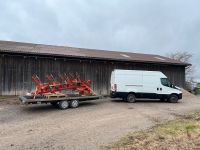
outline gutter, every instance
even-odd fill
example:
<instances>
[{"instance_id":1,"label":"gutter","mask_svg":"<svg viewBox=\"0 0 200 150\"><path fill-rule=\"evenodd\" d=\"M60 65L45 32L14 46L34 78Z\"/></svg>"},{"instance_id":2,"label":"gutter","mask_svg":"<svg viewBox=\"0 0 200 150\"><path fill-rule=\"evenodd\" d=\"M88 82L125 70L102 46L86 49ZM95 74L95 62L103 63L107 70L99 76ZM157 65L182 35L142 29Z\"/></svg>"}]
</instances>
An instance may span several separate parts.
<instances>
[{"instance_id":1,"label":"gutter","mask_svg":"<svg viewBox=\"0 0 200 150\"><path fill-rule=\"evenodd\" d=\"M65 58L71 58L91 60L98 60L102 61L107 60L107 61L124 62L128 62L135 63L133 62L140 63L144 63L159 64L174 65L183 66L188 67L186 66L190 66L193 64L185 63L171 63L167 62L151 61L136 60L120 59L104 58L95 57L81 56L67 55L53 54L45 53L41 53L37 54L39 53L28 52L24 53L26 52L17 51L19 52L14 51L12 52L9 50L1 50L0 53L3 52L7 54L12 54L10 55L17 54L29 55L40 56L48 56L50 57L55 56Z\"/></svg>"}]
</instances>

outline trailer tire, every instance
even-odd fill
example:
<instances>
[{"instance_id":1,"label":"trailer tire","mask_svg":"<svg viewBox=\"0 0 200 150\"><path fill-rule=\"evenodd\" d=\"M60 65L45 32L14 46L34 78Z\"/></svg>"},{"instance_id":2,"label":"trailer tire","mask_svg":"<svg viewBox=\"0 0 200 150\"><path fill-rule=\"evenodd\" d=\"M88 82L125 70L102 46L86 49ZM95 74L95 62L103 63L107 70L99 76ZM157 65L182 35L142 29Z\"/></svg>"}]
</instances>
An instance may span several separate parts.
<instances>
[{"instance_id":1,"label":"trailer tire","mask_svg":"<svg viewBox=\"0 0 200 150\"><path fill-rule=\"evenodd\" d=\"M50 104L54 107L58 107L58 102L50 102Z\"/></svg>"},{"instance_id":2,"label":"trailer tire","mask_svg":"<svg viewBox=\"0 0 200 150\"><path fill-rule=\"evenodd\" d=\"M170 95L170 97L168 98L168 102L173 103L177 103L178 101L178 96L174 94Z\"/></svg>"},{"instance_id":3,"label":"trailer tire","mask_svg":"<svg viewBox=\"0 0 200 150\"><path fill-rule=\"evenodd\" d=\"M79 100L71 100L70 103L70 107L73 108L77 108L79 105Z\"/></svg>"},{"instance_id":4,"label":"trailer tire","mask_svg":"<svg viewBox=\"0 0 200 150\"><path fill-rule=\"evenodd\" d=\"M61 101L58 103L58 107L61 109L67 109L69 106L69 102L67 101Z\"/></svg>"},{"instance_id":5,"label":"trailer tire","mask_svg":"<svg viewBox=\"0 0 200 150\"><path fill-rule=\"evenodd\" d=\"M129 93L131 94L128 94L126 100L127 98L127 102L132 103L134 103L136 99L135 95L133 93Z\"/></svg>"}]
</instances>

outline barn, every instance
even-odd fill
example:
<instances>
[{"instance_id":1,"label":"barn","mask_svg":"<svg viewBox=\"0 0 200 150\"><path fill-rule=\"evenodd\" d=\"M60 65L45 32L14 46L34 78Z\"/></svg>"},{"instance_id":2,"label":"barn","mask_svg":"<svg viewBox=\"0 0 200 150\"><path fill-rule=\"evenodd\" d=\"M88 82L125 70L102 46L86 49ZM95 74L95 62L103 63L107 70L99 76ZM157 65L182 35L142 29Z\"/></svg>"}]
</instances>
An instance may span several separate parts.
<instances>
[{"instance_id":1,"label":"barn","mask_svg":"<svg viewBox=\"0 0 200 150\"><path fill-rule=\"evenodd\" d=\"M48 45L28 43L17 42L9 41L0 41L0 95L20 95L30 91L34 89L34 84L32 83L31 76L36 73L44 83L46 74L51 74L56 75L64 73L73 73L78 72L83 79L90 79L92 82L92 86L95 92L99 94L105 95L109 94L110 90L110 79L111 73L113 69L120 69L143 70L162 71L171 81L173 83L183 88L185 84L185 69L188 64L161 56L157 55L144 54L125 52L111 51L91 49Z\"/></svg>"}]
</instances>

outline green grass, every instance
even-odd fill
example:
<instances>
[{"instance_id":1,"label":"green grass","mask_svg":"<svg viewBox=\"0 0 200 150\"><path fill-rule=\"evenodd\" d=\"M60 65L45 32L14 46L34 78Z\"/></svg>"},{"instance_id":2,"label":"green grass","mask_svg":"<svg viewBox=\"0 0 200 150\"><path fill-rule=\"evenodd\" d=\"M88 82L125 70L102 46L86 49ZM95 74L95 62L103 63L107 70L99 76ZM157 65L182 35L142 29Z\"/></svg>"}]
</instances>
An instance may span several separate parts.
<instances>
[{"instance_id":1,"label":"green grass","mask_svg":"<svg viewBox=\"0 0 200 150\"><path fill-rule=\"evenodd\" d=\"M120 140L115 143L112 143L111 145L101 148L103 149L124 150L144 150L142 149L148 150L161 149L166 150L170 149L175 150L180 149L200 149L200 112L194 112L196 113L188 114L190 115L180 117L173 121L170 121L164 124L142 131L131 133L124 137Z\"/></svg>"}]
</instances>

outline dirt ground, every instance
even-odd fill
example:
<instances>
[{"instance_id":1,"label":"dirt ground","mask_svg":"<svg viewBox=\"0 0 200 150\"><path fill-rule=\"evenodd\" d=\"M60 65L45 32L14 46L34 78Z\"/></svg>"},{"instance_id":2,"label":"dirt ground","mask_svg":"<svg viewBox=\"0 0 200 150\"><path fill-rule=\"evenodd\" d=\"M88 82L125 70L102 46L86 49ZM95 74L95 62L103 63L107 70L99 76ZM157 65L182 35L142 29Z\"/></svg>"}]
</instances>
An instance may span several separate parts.
<instances>
[{"instance_id":1,"label":"dirt ground","mask_svg":"<svg viewBox=\"0 0 200 150\"><path fill-rule=\"evenodd\" d=\"M20 100L19 102L18 97L14 96L0 96L0 105L19 105L20 104Z\"/></svg>"},{"instance_id":2,"label":"dirt ground","mask_svg":"<svg viewBox=\"0 0 200 150\"><path fill-rule=\"evenodd\" d=\"M189 94L185 94L182 100L178 103L174 104L156 101L147 101L145 100L134 103L128 103L118 100L105 99L96 101L82 103L79 108L75 109L61 110L54 108L50 105L35 105L29 106L0 104L0 150L17 149L71 149L91 150L100 149L104 146L112 142L119 140L121 137L126 135L131 132L136 131L150 127L162 122L174 119L178 115L186 113L200 108L200 98Z\"/></svg>"}]
</instances>

